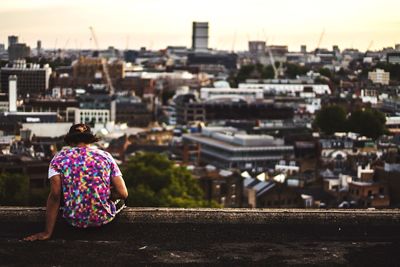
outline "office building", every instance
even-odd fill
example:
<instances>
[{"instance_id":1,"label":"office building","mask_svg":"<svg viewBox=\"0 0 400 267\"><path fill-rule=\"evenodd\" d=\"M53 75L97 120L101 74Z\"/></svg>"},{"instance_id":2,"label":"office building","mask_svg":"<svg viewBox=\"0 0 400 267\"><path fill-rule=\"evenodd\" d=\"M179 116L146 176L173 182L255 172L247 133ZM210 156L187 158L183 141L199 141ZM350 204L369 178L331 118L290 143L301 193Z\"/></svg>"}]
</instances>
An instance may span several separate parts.
<instances>
[{"instance_id":1,"label":"office building","mask_svg":"<svg viewBox=\"0 0 400 267\"><path fill-rule=\"evenodd\" d=\"M294 146L285 145L283 139L278 139L268 135L249 135L234 128L228 127L208 127L202 129L202 133L184 134L183 137L184 149L183 147L183 162L196 162L202 164L211 164L219 168L223 168L227 169L236 168L242 170L250 170L263 171L276 165L280 160L294 157Z\"/></svg>"},{"instance_id":2,"label":"office building","mask_svg":"<svg viewBox=\"0 0 400 267\"><path fill-rule=\"evenodd\" d=\"M265 54L266 50L266 42L264 41L250 41L248 42L249 50L250 54L255 55Z\"/></svg>"},{"instance_id":3,"label":"office building","mask_svg":"<svg viewBox=\"0 0 400 267\"><path fill-rule=\"evenodd\" d=\"M194 96L190 94L182 95L174 99L175 105L176 122L179 124L184 124L197 121L210 122L208 123L214 122L232 120L254 121L255 120L283 120L292 119L294 115L294 110L293 106L282 104L275 104L270 102L258 101L250 101L248 102L239 98L230 98L229 95L218 98L215 97L211 99L198 101Z\"/></svg>"},{"instance_id":4,"label":"office building","mask_svg":"<svg viewBox=\"0 0 400 267\"><path fill-rule=\"evenodd\" d=\"M7 112L9 109L9 101L8 94L2 93L0 93L0 113L3 112Z\"/></svg>"},{"instance_id":5,"label":"office building","mask_svg":"<svg viewBox=\"0 0 400 267\"><path fill-rule=\"evenodd\" d=\"M308 94L312 93L313 94L320 95L331 94L331 91L328 85L324 84L313 84L291 83L240 83L238 87L243 90L248 89L264 89L264 95L282 95L299 96Z\"/></svg>"},{"instance_id":6,"label":"office building","mask_svg":"<svg viewBox=\"0 0 400 267\"><path fill-rule=\"evenodd\" d=\"M42 51L42 45L41 40L39 40L37 41L37 45L36 49L37 55L41 55Z\"/></svg>"},{"instance_id":7,"label":"office building","mask_svg":"<svg viewBox=\"0 0 400 267\"><path fill-rule=\"evenodd\" d=\"M200 53L189 53L187 59L187 65L194 67L199 67L200 71L217 74L217 73L222 72L228 70L236 70L237 66L238 55L234 53ZM220 66L222 68L216 68Z\"/></svg>"},{"instance_id":8,"label":"office building","mask_svg":"<svg viewBox=\"0 0 400 267\"><path fill-rule=\"evenodd\" d=\"M248 102L253 102L259 100L264 100L263 89L251 89L245 88L247 89L233 88L201 88L200 93L200 98L203 100L216 100L220 99L241 100Z\"/></svg>"},{"instance_id":9,"label":"office building","mask_svg":"<svg viewBox=\"0 0 400 267\"><path fill-rule=\"evenodd\" d=\"M66 121L66 113L68 108L78 107L80 105L76 99L69 99L57 97L47 98L35 98L31 97L25 99L20 109L24 112L53 112L57 113L58 119L60 121Z\"/></svg>"},{"instance_id":10,"label":"office building","mask_svg":"<svg viewBox=\"0 0 400 267\"><path fill-rule=\"evenodd\" d=\"M24 58L30 57L31 52L30 47L23 43L15 43L17 44L13 44L8 47L8 51L9 61L11 62L15 60L22 59L26 59Z\"/></svg>"},{"instance_id":11,"label":"office building","mask_svg":"<svg viewBox=\"0 0 400 267\"><path fill-rule=\"evenodd\" d=\"M106 83L106 76L104 71L103 66L107 65L109 75L112 83L115 87L116 81L123 79L125 74L125 65L123 61L116 60L112 62L107 62L106 58L99 58L81 57L72 64L72 79L74 83L74 86L86 86L91 83Z\"/></svg>"},{"instance_id":12,"label":"office building","mask_svg":"<svg viewBox=\"0 0 400 267\"><path fill-rule=\"evenodd\" d=\"M209 34L208 36L209 28L208 22L193 22L192 29L192 49L197 52L198 51L203 51L203 52L208 50L208 42Z\"/></svg>"},{"instance_id":13,"label":"office building","mask_svg":"<svg viewBox=\"0 0 400 267\"><path fill-rule=\"evenodd\" d=\"M389 85L390 79L390 72L385 72L384 70L380 69L376 69L375 71L371 72L368 73L368 79L369 79L375 84Z\"/></svg>"},{"instance_id":14,"label":"office building","mask_svg":"<svg viewBox=\"0 0 400 267\"><path fill-rule=\"evenodd\" d=\"M390 52L392 53L387 53L387 62L393 64L400 64L400 53L398 52Z\"/></svg>"},{"instance_id":15,"label":"office building","mask_svg":"<svg viewBox=\"0 0 400 267\"><path fill-rule=\"evenodd\" d=\"M7 65L0 70L0 80L1 88L3 92L9 92L9 76L13 75L17 76L18 82L18 95L26 96L28 94L31 96L45 93L49 87L49 83L50 77L52 70L48 65L41 66L38 64L28 63L24 60L18 60Z\"/></svg>"},{"instance_id":16,"label":"office building","mask_svg":"<svg viewBox=\"0 0 400 267\"><path fill-rule=\"evenodd\" d=\"M10 45L14 45L18 43L19 43L18 40L18 36L10 35L12 36L8 36L8 47L12 46Z\"/></svg>"}]
</instances>

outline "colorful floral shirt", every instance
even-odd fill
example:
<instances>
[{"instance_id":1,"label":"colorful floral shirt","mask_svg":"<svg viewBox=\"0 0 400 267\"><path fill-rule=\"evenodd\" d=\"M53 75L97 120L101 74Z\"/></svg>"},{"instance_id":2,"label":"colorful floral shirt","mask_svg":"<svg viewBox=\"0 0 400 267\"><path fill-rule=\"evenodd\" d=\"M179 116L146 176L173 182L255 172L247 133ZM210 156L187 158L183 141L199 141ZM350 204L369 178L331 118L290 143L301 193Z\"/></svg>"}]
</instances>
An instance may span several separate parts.
<instances>
[{"instance_id":1,"label":"colorful floral shirt","mask_svg":"<svg viewBox=\"0 0 400 267\"><path fill-rule=\"evenodd\" d=\"M122 176L120 169L113 158L109 153L96 148L88 147L66 147L61 150L52 160L49 167L49 178L60 173L62 179L63 205L63 216L71 225L84 228L92 226L99 226L108 223L115 217L116 209L114 202L110 200L111 193L110 189L111 179L117 176Z\"/></svg>"}]
</instances>

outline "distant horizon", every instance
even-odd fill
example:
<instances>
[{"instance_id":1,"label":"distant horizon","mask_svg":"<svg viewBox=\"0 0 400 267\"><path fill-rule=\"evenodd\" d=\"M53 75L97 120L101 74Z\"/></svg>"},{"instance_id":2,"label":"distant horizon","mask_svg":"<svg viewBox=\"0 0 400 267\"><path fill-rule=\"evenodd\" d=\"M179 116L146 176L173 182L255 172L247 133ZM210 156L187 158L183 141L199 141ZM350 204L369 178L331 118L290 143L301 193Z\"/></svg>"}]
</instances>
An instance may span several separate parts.
<instances>
[{"instance_id":1,"label":"distant horizon","mask_svg":"<svg viewBox=\"0 0 400 267\"><path fill-rule=\"evenodd\" d=\"M292 1L238 0L203 0L202 2L173 0L116 0L112 2L105 0L2 0L0 11L0 42L8 46L7 36L18 35L20 41L35 49L37 40L41 40L43 49L96 49L91 37L89 27L93 25L101 50L111 46L121 50L145 47L150 50L164 49L168 46L182 46L191 47L192 21L209 21L209 48L218 50L243 51L248 50L248 41L258 40L265 41L270 45L287 45L290 51L300 51L300 45L307 45L307 50L311 51L315 49L323 31L325 32L319 48L331 49L333 45L338 45L340 49L351 48L366 51L372 41L371 51L393 46L400 42L400 20L397 13L400 8L400 1L390 0L377 1L373 0L338 0L334 3L317 3L313 0Z\"/></svg>"}]
</instances>

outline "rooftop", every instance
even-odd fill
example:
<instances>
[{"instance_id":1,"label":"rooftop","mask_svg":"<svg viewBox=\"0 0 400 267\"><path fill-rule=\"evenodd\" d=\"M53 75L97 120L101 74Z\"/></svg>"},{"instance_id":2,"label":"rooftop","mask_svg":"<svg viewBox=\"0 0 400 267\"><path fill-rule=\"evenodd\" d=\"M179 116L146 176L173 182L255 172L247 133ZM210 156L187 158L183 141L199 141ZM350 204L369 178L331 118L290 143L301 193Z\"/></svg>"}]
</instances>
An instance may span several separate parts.
<instances>
[{"instance_id":1,"label":"rooftop","mask_svg":"<svg viewBox=\"0 0 400 267\"><path fill-rule=\"evenodd\" d=\"M44 242L25 242L20 239L29 234L43 229L45 213L43 208L0 207L0 256L3 265L33 265L37 266L90 265L99 264L103 266L114 265L168 265L227 266L248 265L275 266L289 265L370 266L394 266L399 263L400 235L400 210L297 210L223 209L176 209L154 208L127 208L110 224L101 228L81 230L70 227L61 221L57 223L56 230L52 239Z\"/></svg>"}]
</instances>

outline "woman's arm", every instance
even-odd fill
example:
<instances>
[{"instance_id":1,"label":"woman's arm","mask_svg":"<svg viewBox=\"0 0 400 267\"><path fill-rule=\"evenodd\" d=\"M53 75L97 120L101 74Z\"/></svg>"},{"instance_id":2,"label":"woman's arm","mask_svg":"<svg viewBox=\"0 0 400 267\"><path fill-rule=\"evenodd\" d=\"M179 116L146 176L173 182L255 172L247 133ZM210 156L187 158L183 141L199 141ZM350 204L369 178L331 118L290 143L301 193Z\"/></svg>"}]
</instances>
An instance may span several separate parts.
<instances>
[{"instance_id":1,"label":"woman's arm","mask_svg":"<svg viewBox=\"0 0 400 267\"><path fill-rule=\"evenodd\" d=\"M53 232L57 218L58 213L60 205L61 197L61 179L60 175L55 175L50 178L51 190L48 197L47 201L46 212L46 225L44 231L24 238L24 240L30 241L39 240L45 240L50 238Z\"/></svg>"},{"instance_id":2,"label":"woman's arm","mask_svg":"<svg viewBox=\"0 0 400 267\"><path fill-rule=\"evenodd\" d=\"M112 178L111 183L112 183L111 198L112 200L121 199L126 199L128 196L128 192L124 181L122 177L120 176L116 176Z\"/></svg>"}]
</instances>

